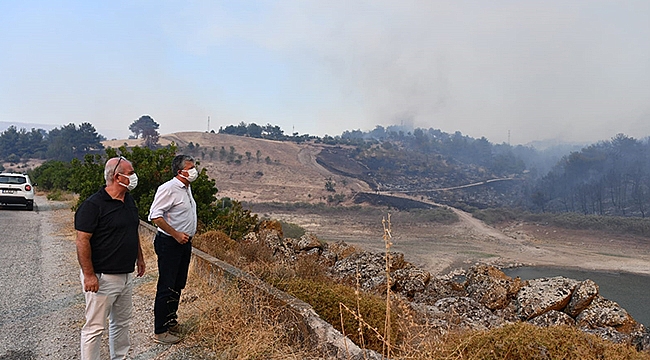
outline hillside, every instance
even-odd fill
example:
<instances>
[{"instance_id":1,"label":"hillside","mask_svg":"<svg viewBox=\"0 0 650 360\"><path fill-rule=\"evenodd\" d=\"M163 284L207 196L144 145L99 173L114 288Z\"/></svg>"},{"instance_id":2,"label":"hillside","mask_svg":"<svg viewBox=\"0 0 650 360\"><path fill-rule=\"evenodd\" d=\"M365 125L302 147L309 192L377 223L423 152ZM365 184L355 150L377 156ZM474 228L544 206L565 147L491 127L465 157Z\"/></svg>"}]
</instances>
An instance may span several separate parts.
<instances>
[{"instance_id":1,"label":"hillside","mask_svg":"<svg viewBox=\"0 0 650 360\"><path fill-rule=\"evenodd\" d=\"M313 203L326 202L328 195L343 194L349 197L355 192L363 192L372 190L365 182L332 172L317 163L316 156L326 145L300 144L259 139L232 135L197 132L183 132L160 136L160 145L167 145L173 142L187 152L190 142L196 147L192 154L201 161L199 168L206 168L210 177L214 179L219 190L218 197L227 197L246 202L302 202ZM141 145L142 140L119 140L102 142L105 146L118 147L125 143L129 146ZM222 147L229 154L233 148L236 161L219 160L219 153ZM328 179L333 180L335 192L325 190L325 184ZM245 155L250 152L250 159ZM198 151L195 144L199 144Z\"/></svg>"},{"instance_id":2,"label":"hillside","mask_svg":"<svg viewBox=\"0 0 650 360\"><path fill-rule=\"evenodd\" d=\"M240 136L194 132L184 132L161 136L160 142L164 145L173 142L187 149L190 142L200 147L195 156L201 160L200 168L205 167L219 189L218 197L227 196L243 202L259 215L297 224L328 242L342 240L376 252L384 250L382 218L392 213L394 250L404 253L411 261L435 274L479 261L499 265L522 263L526 264L577 267L594 270L623 271L646 274L650 268L650 245L645 237L622 234L606 234L595 231L568 230L541 224L511 223L497 229L487 226L464 212L454 209L460 221L449 224L442 224L431 219L427 213L416 210L410 212L402 211L393 203L390 209L386 206L355 208L338 207L310 208L291 206L270 206L269 202L293 203L304 202L313 204L326 202L327 197L334 194L346 194L345 205L354 205L353 192L371 192L370 184L361 180L363 172L334 146L273 141ZM220 161L218 154L221 148L230 153L231 145L242 158L239 162ZM481 185L474 188L475 193L489 192L500 188ZM335 185L336 193L325 190L325 182L331 178ZM324 148L327 155L318 157L319 161L331 161L324 167L317 162L317 156ZM118 147L126 141L106 141L105 146ZM421 196L409 199L434 204ZM139 145L139 140L127 140L129 146ZM260 150L260 162L254 155ZM251 152L251 161L244 155ZM270 164L264 160L268 155Z\"/></svg>"}]
</instances>

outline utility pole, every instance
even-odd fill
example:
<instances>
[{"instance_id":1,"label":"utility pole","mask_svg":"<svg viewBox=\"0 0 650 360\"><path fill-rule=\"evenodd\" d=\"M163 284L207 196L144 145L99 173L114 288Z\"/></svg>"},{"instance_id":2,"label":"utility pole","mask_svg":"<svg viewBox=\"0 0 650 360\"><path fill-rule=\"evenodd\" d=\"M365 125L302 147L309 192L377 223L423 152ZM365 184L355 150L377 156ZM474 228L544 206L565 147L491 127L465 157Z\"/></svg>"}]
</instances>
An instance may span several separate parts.
<instances>
[{"instance_id":1,"label":"utility pole","mask_svg":"<svg viewBox=\"0 0 650 360\"><path fill-rule=\"evenodd\" d=\"M508 144L510 147L510 130L508 130Z\"/></svg>"},{"instance_id":2,"label":"utility pole","mask_svg":"<svg viewBox=\"0 0 650 360\"><path fill-rule=\"evenodd\" d=\"M208 116L207 121L207 132L210 132L210 116Z\"/></svg>"}]
</instances>

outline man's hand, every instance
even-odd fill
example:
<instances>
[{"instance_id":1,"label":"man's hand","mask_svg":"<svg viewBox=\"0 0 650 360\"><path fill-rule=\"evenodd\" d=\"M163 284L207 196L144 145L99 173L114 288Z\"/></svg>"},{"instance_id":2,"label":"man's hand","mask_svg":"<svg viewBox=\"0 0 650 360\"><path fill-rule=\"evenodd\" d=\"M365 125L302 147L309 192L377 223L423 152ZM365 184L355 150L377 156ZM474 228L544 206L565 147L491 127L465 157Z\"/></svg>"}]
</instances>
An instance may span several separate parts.
<instances>
[{"instance_id":1,"label":"man's hand","mask_svg":"<svg viewBox=\"0 0 650 360\"><path fill-rule=\"evenodd\" d=\"M190 236L186 233L177 231L170 226L161 216L156 218L151 218L152 222L166 233L171 235L179 244L185 244L190 240Z\"/></svg>"},{"instance_id":2,"label":"man's hand","mask_svg":"<svg viewBox=\"0 0 650 360\"><path fill-rule=\"evenodd\" d=\"M190 236L187 234L183 232L174 231L173 236L176 241L180 244L184 244L188 242L190 240Z\"/></svg>"},{"instance_id":3,"label":"man's hand","mask_svg":"<svg viewBox=\"0 0 650 360\"><path fill-rule=\"evenodd\" d=\"M97 278L96 274L93 273L92 275L84 275L83 280L84 278L84 291L87 292L98 292L99 288L98 278Z\"/></svg>"},{"instance_id":4,"label":"man's hand","mask_svg":"<svg viewBox=\"0 0 650 360\"><path fill-rule=\"evenodd\" d=\"M144 275L146 266L144 259L138 257L136 264L137 266L137 277L141 277Z\"/></svg>"},{"instance_id":5,"label":"man's hand","mask_svg":"<svg viewBox=\"0 0 650 360\"><path fill-rule=\"evenodd\" d=\"M77 255L83 276L83 288L85 292L98 292L99 288L98 278L93 268L90 241L92 234L80 231L77 231L76 243Z\"/></svg>"}]
</instances>

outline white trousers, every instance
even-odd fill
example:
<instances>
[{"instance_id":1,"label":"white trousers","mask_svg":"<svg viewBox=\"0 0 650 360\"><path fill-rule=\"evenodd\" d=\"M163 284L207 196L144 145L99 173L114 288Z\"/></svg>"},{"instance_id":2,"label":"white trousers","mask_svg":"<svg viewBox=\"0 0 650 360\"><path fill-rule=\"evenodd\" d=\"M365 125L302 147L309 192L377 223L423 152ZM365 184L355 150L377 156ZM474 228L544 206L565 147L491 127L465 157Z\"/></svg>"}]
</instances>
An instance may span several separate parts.
<instances>
[{"instance_id":1,"label":"white trousers","mask_svg":"<svg viewBox=\"0 0 650 360\"><path fill-rule=\"evenodd\" d=\"M101 338L109 322L109 348L111 360L125 360L130 347L129 329L133 306L132 297L132 274L97 274L99 285L98 293L84 292L86 306L85 313L86 322L81 331L81 360L100 360ZM83 288L83 273L81 273L81 282Z\"/></svg>"}]
</instances>

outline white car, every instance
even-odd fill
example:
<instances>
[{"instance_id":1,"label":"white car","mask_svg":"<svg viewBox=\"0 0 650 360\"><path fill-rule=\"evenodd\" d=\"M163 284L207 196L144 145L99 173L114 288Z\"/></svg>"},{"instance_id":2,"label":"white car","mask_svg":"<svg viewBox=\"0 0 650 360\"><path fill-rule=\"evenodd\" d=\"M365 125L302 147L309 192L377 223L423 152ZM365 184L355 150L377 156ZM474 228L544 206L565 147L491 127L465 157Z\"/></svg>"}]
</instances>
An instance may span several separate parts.
<instances>
[{"instance_id":1,"label":"white car","mask_svg":"<svg viewBox=\"0 0 650 360\"><path fill-rule=\"evenodd\" d=\"M0 204L7 205L25 205L26 209L32 211L34 202L34 189L32 184L28 175L16 173L0 173Z\"/></svg>"}]
</instances>

